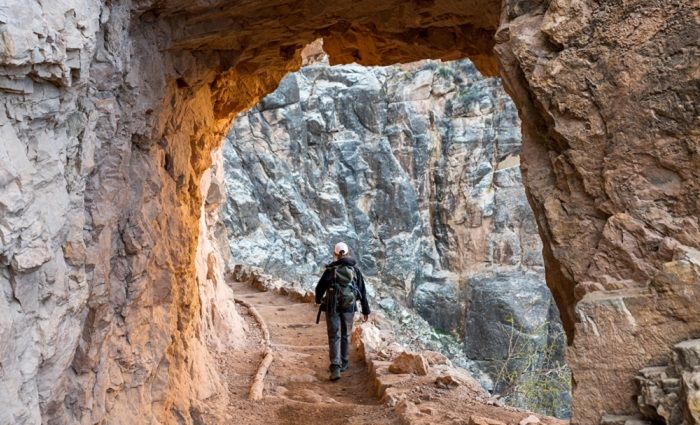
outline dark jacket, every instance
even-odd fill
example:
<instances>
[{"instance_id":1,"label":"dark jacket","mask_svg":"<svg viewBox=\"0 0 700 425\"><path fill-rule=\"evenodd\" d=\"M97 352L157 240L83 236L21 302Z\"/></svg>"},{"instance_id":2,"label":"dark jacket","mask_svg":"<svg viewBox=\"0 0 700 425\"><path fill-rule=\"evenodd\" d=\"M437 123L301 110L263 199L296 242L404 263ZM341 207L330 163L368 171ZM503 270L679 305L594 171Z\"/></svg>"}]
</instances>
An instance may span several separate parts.
<instances>
[{"instance_id":1,"label":"dark jacket","mask_svg":"<svg viewBox=\"0 0 700 425\"><path fill-rule=\"evenodd\" d=\"M320 304L324 301L323 299L324 295L328 289L334 282L334 274L333 267L343 264L342 265L352 266L356 272L357 278L355 284L360 293L360 301L362 314L369 315L370 313L370 309L367 298L365 282L362 274L359 268L356 267L357 261L350 257L344 257L327 265L325 270L318 282L315 289L315 298L316 304ZM353 311L357 307L353 306Z\"/></svg>"}]
</instances>

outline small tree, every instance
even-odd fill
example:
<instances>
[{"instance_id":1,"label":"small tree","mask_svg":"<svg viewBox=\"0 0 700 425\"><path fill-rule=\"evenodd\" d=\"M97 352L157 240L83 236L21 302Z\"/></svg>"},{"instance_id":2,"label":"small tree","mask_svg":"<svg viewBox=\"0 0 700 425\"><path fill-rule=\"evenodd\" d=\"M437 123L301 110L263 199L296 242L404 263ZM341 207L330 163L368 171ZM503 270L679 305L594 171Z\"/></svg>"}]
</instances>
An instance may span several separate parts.
<instances>
[{"instance_id":1,"label":"small tree","mask_svg":"<svg viewBox=\"0 0 700 425\"><path fill-rule=\"evenodd\" d=\"M563 358L561 351L565 338L562 327L546 321L529 334L519 329L514 319L509 317L503 326L509 338L506 357L490 360L489 372L494 381L494 391L500 394L508 404L545 414L561 417L567 417L570 411L571 373ZM548 337L545 344L539 344L529 335L542 334L547 330Z\"/></svg>"}]
</instances>

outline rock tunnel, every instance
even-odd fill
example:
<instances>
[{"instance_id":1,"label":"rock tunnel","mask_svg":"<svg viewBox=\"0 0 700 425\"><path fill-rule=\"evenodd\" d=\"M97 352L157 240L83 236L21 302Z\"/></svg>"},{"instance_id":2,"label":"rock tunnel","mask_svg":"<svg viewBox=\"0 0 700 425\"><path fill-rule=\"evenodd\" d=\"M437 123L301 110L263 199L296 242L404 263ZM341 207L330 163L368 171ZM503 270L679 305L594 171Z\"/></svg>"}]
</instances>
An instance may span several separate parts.
<instances>
[{"instance_id":1,"label":"rock tunnel","mask_svg":"<svg viewBox=\"0 0 700 425\"><path fill-rule=\"evenodd\" d=\"M0 7L2 119L0 222L2 374L11 395L0 395L12 422L96 422L143 418L162 423L192 423L197 404L221 386L203 342L235 336L236 315L226 311L226 294L217 286L222 262L207 241L207 206L218 194L202 184L210 171L212 150L218 147L234 116L274 89L285 74L300 67L302 47L320 37L332 63L389 64L427 59L470 58L484 75L499 75L517 106L522 123L521 165L525 186L543 243L548 285L558 305L568 338L567 358L574 380L572 424L597 424L603 414L627 414L636 412L634 375L643 367L668 362L673 344L700 336L700 245L700 175L697 66L698 38L697 5L690 1L624 1L452 0L297 2L136 0L129 2L72 0L56 5L8 3Z\"/></svg>"}]
</instances>

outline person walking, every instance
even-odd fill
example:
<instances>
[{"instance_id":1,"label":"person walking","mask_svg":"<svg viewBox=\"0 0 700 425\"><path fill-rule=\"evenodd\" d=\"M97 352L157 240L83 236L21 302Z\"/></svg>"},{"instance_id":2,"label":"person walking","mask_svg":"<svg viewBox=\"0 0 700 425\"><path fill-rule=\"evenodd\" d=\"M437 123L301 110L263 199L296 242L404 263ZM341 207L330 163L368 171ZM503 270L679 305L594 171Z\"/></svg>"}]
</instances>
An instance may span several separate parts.
<instances>
[{"instance_id":1,"label":"person walking","mask_svg":"<svg viewBox=\"0 0 700 425\"><path fill-rule=\"evenodd\" d=\"M320 304L319 311L318 323L321 311L325 312L326 323L329 342L330 374L330 380L334 381L340 379L340 373L348 368L350 338L358 300L361 305L362 321L367 322L370 312L364 279L355 259L350 257L348 246L343 242L338 242L334 248L334 261L326 266L324 271L315 288L315 298L316 304Z\"/></svg>"}]
</instances>

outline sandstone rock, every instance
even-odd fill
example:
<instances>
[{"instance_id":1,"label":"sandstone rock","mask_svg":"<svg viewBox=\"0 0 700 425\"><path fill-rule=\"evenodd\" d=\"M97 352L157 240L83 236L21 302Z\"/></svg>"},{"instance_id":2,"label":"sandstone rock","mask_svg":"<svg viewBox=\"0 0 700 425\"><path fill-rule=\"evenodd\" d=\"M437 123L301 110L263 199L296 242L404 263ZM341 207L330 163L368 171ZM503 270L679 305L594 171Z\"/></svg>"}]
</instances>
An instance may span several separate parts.
<instances>
[{"instance_id":1,"label":"sandstone rock","mask_svg":"<svg viewBox=\"0 0 700 425\"><path fill-rule=\"evenodd\" d=\"M681 264L669 265L676 243L696 248L700 239L697 204L687 210L682 199L686 190L697 191L697 179L691 176L697 161L689 151L666 149L671 145L683 145L688 136L697 138L697 127L686 118L684 102L675 102L668 116L678 123L648 118L664 98L697 98L697 91L685 85L695 67L689 59L671 67L663 50L670 42L686 45L684 31L698 32L698 27L673 12L640 23L628 43L616 44L628 31L630 22L619 18L631 12L629 5L612 11L592 2L555 1L543 4L512 2L505 6L508 15L496 38L504 85L518 105L523 125L522 171L528 188L528 197L540 225L548 283L559 306L569 341L567 356L575 381L572 423L597 423L603 413L636 414L634 374L666 355L677 342L698 336L698 309L689 309L689 296L698 298L698 290L683 279L666 279L666 289L648 297L643 294L661 271ZM642 109L637 101L652 92L657 93ZM676 11L690 10L692 1L675 4ZM594 67L582 65L590 53L596 56ZM658 52L638 62L634 59L643 51ZM661 3L645 2L644 6L661 11ZM645 170L635 178L628 179L634 170ZM639 349L639 341L653 341ZM540 29L523 33L523 29L536 27Z\"/></svg>"},{"instance_id":2,"label":"sandstone rock","mask_svg":"<svg viewBox=\"0 0 700 425\"><path fill-rule=\"evenodd\" d=\"M506 425L504 422L493 419L475 415L472 415L469 420L469 425Z\"/></svg>"},{"instance_id":3,"label":"sandstone rock","mask_svg":"<svg viewBox=\"0 0 700 425\"><path fill-rule=\"evenodd\" d=\"M381 397L381 401L387 405L391 407L395 407L399 402L407 398L406 391L398 388L390 387L385 389L383 396Z\"/></svg>"},{"instance_id":4,"label":"sandstone rock","mask_svg":"<svg viewBox=\"0 0 700 425\"><path fill-rule=\"evenodd\" d=\"M416 405L406 399L399 401L394 408L397 414L404 416L412 416L417 415L421 412Z\"/></svg>"},{"instance_id":5,"label":"sandstone rock","mask_svg":"<svg viewBox=\"0 0 700 425\"><path fill-rule=\"evenodd\" d=\"M519 425L528 425L541 424L541 422L538 417L533 415L529 415L523 419L519 422Z\"/></svg>"},{"instance_id":6,"label":"sandstone rock","mask_svg":"<svg viewBox=\"0 0 700 425\"><path fill-rule=\"evenodd\" d=\"M370 324L361 324L363 325L357 326L353 329L352 340L353 345L357 348L358 352L364 355L365 352L375 353L379 351L383 344L383 342L379 330L374 326Z\"/></svg>"},{"instance_id":7,"label":"sandstone rock","mask_svg":"<svg viewBox=\"0 0 700 425\"><path fill-rule=\"evenodd\" d=\"M485 404L496 406L504 406L504 404L502 400L500 395L496 395L489 397Z\"/></svg>"},{"instance_id":8,"label":"sandstone rock","mask_svg":"<svg viewBox=\"0 0 700 425\"><path fill-rule=\"evenodd\" d=\"M396 374L406 374L427 375L429 371L429 365L425 358L420 354L406 352L402 352L397 358L395 358L389 367L389 371Z\"/></svg>"},{"instance_id":9,"label":"sandstone rock","mask_svg":"<svg viewBox=\"0 0 700 425\"><path fill-rule=\"evenodd\" d=\"M641 392L638 401L642 413L649 417L655 418L660 417L666 424L673 423L680 423L682 420L682 409L679 398L680 387L680 379L667 376L667 367L649 367L641 370L637 379L640 385Z\"/></svg>"},{"instance_id":10,"label":"sandstone rock","mask_svg":"<svg viewBox=\"0 0 700 425\"><path fill-rule=\"evenodd\" d=\"M686 386L685 394L687 414L690 421L695 424L700 424L700 372L696 372L691 375L686 377L684 374L684 383Z\"/></svg>"},{"instance_id":11,"label":"sandstone rock","mask_svg":"<svg viewBox=\"0 0 700 425\"><path fill-rule=\"evenodd\" d=\"M637 400L640 410L645 416L653 420L661 420L664 424L692 423L698 419L698 400L700 400L700 339L695 339L681 342L675 345L671 363L666 366L649 367L642 369L636 377L640 390Z\"/></svg>"},{"instance_id":12,"label":"sandstone rock","mask_svg":"<svg viewBox=\"0 0 700 425\"><path fill-rule=\"evenodd\" d=\"M672 245L698 246L696 115L696 8L692 0L627 2L612 8L602 2L535 1L401 2L308 2L291 12L275 3L151 1L119 2L74 0L32 3L10 0L1 5L0 118L3 127L11 126L31 166L22 173L0 173L0 293L0 334L4 340L0 422L17 423L192 423L198 416L199 402L217 392L204 340L221 340L214 330L236 327L236 317L229 311L218 317L210 306L227 297L225 286L206 279L207 249L199 249L202 208L201 178L233 115L253 104L299 64L301 47L322 33L330 62L357 62L372 65L440 57L471 56L481 71L501 74L523 120L524 146L520 156L529 198L540 226L548 277L570 339L569 358L577 380L573 422L597 423L602 411L633 412L634 373L669 352L677 342L698 336L697 290L688 261L672 258ZM154 244L133 255L126 252L120 234L134 218L143 220ZM87 249L85 262L63 259L63 243L80 235ZM491 107L477 99L456 109L466 116ZM22 155L0 155L3 172L23 162ZM28 262L12 260L18 252L46 248ZM513 258L504 244L496 258ZM467 222L477 223L480 215L474 211ZM1 151L10 141L3 131ZM640 352L638 340L650 342ZM651 289L654 294L627 293ZM55 151L45 151L46 140Z\"/></svg>"},{"instance_id":13,"label":"sandstone rock","mask_svg":"<svg viewBox=\"0 0 700 425\"><path fill-rule=\"evenodd\" d=\"M427 361L430 366L441 365L452 366L451 361L444 354L433 351L427 350L421 351L421 353Z\"/></svg>"},{"instance_id":14,"label":"sandstone rock","mask_svg":"<svg viewBox=\"0 0 700 425\"><path fill-rule=\"evenodd\" d=\"M439 388L449 389L458 387L460 384L455 378L450 375L444 375L436 378L435 383Z\"/></svg>"},{"instance_id":15,"label":"sandstone rock","mask_svg":"<svg viewBox=\"0 0 700 425\"><path fill-rule=\"evenodd\" d=\"M436 409L432 407L422 407L419 409L421 413L426 415L429 416L434 416L436 413Z\"/></svg>"}]
</instances>

